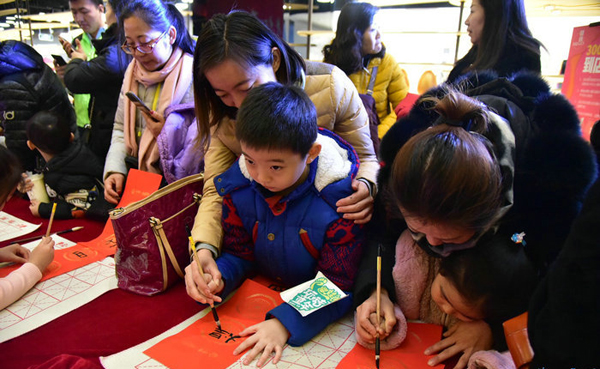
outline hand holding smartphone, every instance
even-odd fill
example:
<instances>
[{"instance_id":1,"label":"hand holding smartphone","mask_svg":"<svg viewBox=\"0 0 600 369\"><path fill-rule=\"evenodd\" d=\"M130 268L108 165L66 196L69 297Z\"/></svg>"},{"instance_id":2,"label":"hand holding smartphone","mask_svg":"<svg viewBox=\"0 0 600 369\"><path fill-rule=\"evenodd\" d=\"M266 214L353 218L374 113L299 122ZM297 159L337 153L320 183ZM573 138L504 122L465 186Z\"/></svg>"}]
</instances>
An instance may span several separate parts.
<instances>
[{"instance_id":1,"label":"hand holding smartphone","mask_svg":"<svg viewBox=\"0 0 600 369\"><path fill-rule=\"evenodd\" d=\"M151 111L137 95L131 91L127 92L126 91L126 95L140 111L144 113L154 121L158 122L158 120L152 117L151 112Z\"/></svg>"},{"instance_id":2,"label":"hand holding smartphone","mask_svg":"<svg viewBox=\"0 0 600 369\"><path fill-rule=\"evenodd\" d=\"M74 49L73 45L68 41L63 38L64 37L59 36L59 41L64 50L69 57L71 53Z\"/></svg>"},{"instance_id":3,"label":"hand holding smartphone","mask_svg":"<svg viewBox=\"0 0 600 369\"><path fill-rule=\"evenodd\" d=\"M58 66L63 66L67 64L67 63L62 56L54 54L51 54L51 55L56 62Z\"/></svg>"}]
</instances>

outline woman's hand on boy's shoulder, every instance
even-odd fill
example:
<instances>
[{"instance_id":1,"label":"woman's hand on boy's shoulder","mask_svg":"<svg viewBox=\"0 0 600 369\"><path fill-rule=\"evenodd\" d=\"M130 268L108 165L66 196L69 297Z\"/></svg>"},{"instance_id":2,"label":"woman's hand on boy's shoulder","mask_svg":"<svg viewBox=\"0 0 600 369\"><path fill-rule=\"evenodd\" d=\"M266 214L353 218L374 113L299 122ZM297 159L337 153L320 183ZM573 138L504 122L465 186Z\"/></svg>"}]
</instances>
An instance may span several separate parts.
<instances>
[{"instance_id":1,"label":"woman's hand on boy's shoulder","mask_svg":"<svg viewBox=\"0 0 600 369\"><path fill-rule=\"evenodd\" d=\"M338 212L343 214L344 219L354 220L355 223L360 224L365 224L370 220L372 216L374 200L371 195L369 187L364 182L354 179L352 182L353 194L343 199L338 200L336 204Z\"/></svg>"},{"instance_id":2,"label":"woman's hand on boy's shoulder","mask_svg":"<svg viewBox=\"0 0 600 369\"><path fill-rule=\"evenodd\" d=\"M459 321L453 326L448 329L443 335L443 339L425 350L425 355L431 355L439 352L439 354L428 361L428 365L433 366L438 364L458 354L462 353L460 358L454 369L462 369L466 368L470 357L473 353L483 350L488 350L492 348L493 340L491 328L485 321L479 320L469 322Z\"/></svg>"}]
</instances>

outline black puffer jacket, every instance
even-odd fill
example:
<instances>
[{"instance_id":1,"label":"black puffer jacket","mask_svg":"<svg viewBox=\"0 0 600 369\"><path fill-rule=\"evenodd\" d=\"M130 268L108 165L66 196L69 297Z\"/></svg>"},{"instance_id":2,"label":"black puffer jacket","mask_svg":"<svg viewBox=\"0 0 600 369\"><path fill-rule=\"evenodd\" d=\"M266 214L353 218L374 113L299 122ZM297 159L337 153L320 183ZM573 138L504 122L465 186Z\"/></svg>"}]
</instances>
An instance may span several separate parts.
<instances>
[{"instance_id":1,"label":"black puffer jacket","mask_svg":"<svg viewBox=\"0 0 600 369\"><path fill-rule=\"evenodd\" d=\"M99 193L97 188L101 182L103 167L97 158L88 147L78 141L72 143L68 148L48 161L43 170L45 181L49 195L58 203L56 211L56 219L68 219L72 217L70 209L74 206L63 201L68 194L79 192L95 192L93 198L98 197ZM48 219L51 213L52 203L41 203L39 209L40 216ZM87 201L91 201L90 197Z\"/></svg>"},{"instance_id":2,"label":"black puffer jacket","mask_svg":"<svg viewBox=\"0 0 600 369\"><path fill-rule=\"evenodd\" d=\"M42 56L31 47L24 43L12 40L0 42L0 120L4 127L7 147L18 155L21 160L25 170L33 170L36 166L36 154L27 147L26 124L30 117L42 110L52 111L66 117L70 123L71 129L77 137L76 120L74 110L64 87L52 69L44 63Z\"/></svg>"},{"instance_id":3,"label":"black puffer jacket","mask_svg":"<svg viewBox=\"0 0 600 369\"><path fill-rule=\"evenodd\" d=\"M114 119L125 71L132 58L123 52L120 47L116 24L112 24L104 33L102 39L92 41L97 53L97 57L89 61L84 61L80 59L74 59L69 62L65 70L64 81L66 86L72 93L81 94L91 94L89 108L91 115L91 130L87 145L98 157L103 165L110 145Z\"/></svg>"}]
</instances>

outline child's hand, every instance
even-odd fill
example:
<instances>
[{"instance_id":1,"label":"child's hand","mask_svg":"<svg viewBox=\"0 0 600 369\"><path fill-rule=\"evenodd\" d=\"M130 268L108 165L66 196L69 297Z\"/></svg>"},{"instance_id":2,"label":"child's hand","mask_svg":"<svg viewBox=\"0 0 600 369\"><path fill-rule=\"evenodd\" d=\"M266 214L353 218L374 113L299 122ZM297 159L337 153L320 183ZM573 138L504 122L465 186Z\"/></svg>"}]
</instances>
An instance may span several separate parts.
<instances>
[{"instance_id":1,"label":"child's hand","mask_svg":"<svg viewBox=\"0 0 600 369\"><path fill-rule=\"evenodd\" d=\"M37 266L39 270L43 273L44 271L52 261L54 257L54 249L55 241L50 237L43 237L42 240L30 254L29 262L30 262Z\"/></svg>"},{"instance_id":2,"label":"child's hand","mask_svg":"<svg viewBox=\"0 0 600 369\"><path fill-rule=\"evenodd\" d=\"M249 327L238 334L241 336L251 336L243 342L234 350L233 354L237 355L243 352L248 348L253 347L243 360L243 365L248 365L262 350L262 354L258 360L257 367L262 367L268 360L272 352L276 352L273 360L273 364L277 364L282 355L283 348L290 336L288 331L279 320L273 318Z\"/></svg>"},{"instance_id":3,"label":"child's hand","mask_svg":"<svg viewBox=\"0 0 600 369\"><path fill-rule=\"evenodd\" d=\"M40 201L36 200L31 200L31 202L29 208L31 212L32 215L36 217L40 217L39 210Z\"/></svg>"},{"instance_id":4,"label":"child's hand","mask_svg":"<svg viewBox=\"0 0 600 369\"><path fill-rule=\"evenodd\" d=\"M17 188L20 193L25 193L33 189L33 183L26 173L22 173L23 181L24 182L19 183L18 187Z\"/></svg>"},{"instance_id":5,"label":"child's hand","mask_svg":"<svg viewBox=\"0 0 600 369\"><path fill-rule=\"evenodd\" d=\"M369 343L374 343L377 336L377 332L379 331L380 339L384 340L392 332L393 328L396 324L396 318L394 312L394 306L390 299L386 290L382 289L381 297L380 318L380 326L377 330L376 303L377 305L376 292L375 292L356 309L356 332L364 342Z\"/></svg>"},{"instance_id":6,"label":"child's hand","mask_svg":"<svg viewBox=\"0 0 600 369\"><path fill-rule=\"evenodd\" d=\"M428 361L428 365L434 366L455 355L461 352L463 353L454 369L462 369L467 367L468 361L472 354L478 351L484 350L488 350L492 348L493 340L491 329L488 324L480 320L471 322L459 321L443 334L443 339L425 350L425 355L431 355L439 352L439 354Z\"/></svg>"},{"instance_id":7,"label":"child's hand","mask_svg":"<svg viewBox=\"0 0 600 369\"><path fill-rule=\"evenodd\" d=\"M200 303L209 304L222 301L221 297L217 296L224 288L224 283L221 277L221 274L210 250L202 249L197 252L198 259L202 266L204 273L204 279L200 274L198 266L195 260L190 263L185 269L185 276L186 290L189 296Z\"/></svg>"},{"instance_id":8,"label":"child's hand","mask_svg":"<svg viewBox=\"0 0 600 369\"><path fill-rule=\"evenodd\" d=\"M18 244L13 244L5 247L0 248L0 262L5 262L24 263L28 261L30 254L30 250Z\"/></svg>"}]
</instances>

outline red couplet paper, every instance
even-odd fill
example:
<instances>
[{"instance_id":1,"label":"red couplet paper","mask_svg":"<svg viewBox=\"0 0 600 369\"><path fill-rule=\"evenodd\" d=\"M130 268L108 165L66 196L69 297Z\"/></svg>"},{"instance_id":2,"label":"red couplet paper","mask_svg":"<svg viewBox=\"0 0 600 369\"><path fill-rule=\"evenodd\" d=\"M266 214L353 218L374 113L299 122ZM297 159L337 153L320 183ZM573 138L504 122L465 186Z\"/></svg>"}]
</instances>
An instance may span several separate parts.
<instances>
[{"instance_id":1,"label":"red couplet paper","mask_svg":"<svg viewBox=\"0 0 600 369\"><path fill-rule=\"evenodd\" d=\"M407 336L403 343L396 349L380 352L380 369L396 368L419 369L444 368L443 363L433 367L427 365L427 361L434 356L427 356L423 354L426 349L440 340L442 332L442 326L430 324L414 323L409 322ZM375 368L375 354L374 350L367 349L357 343L352 350L341 361L336 368L339 369L371 369Z\"/></svg>"},{"instance_id":2,"label":"red couplet paper","mask_svg":"<svg viewBox=\"0 0 600 369\"><path fill-rule=\"evenodd\" d=\"M595 121L600 120L600 26L584 26L574 28L561 93L567 97L574 106L580 118L583 137L589 140L591 129Z\"/></svg>"},{"instance_id":3,"label":"red couplet paper","mask_svg":"<svg viewBox=\"0 0 600 369\"><path fill-rule=\"evenodd\" d=\"M283 302L278 293L252 280L246 280L229 301L217 307L219 318L222 325L221 330L217 327L211 313L205 316L177 334L167 338L146 350L145 354L171 369L224 368L228 367L240 358L240 356L234 356L232 351L246 338L240 338L237 334L247 327L259 323L265 319L266 313Z\"/></svg>"},{"instance_id":4,"label":"red couplet paper","mask_svg":"<svg viewBox=\"0 0 600 369\"><path fill-rule=\"evenodd\" d=\"M114 254L116 251L116 243L112 224L109 219L101 235L95 239L90 241L77 243L75 246L64 249L56 250L53 261L44 272L41 281L66 273ZM129 173L122 198L118 205L120 208L133 202L141 200L157 190L162 179L160 175L132 169ZM21 264L14 264L0 269L0 277L4 277L16 269L20 268Z\"/></svg>"}]
</instances>

